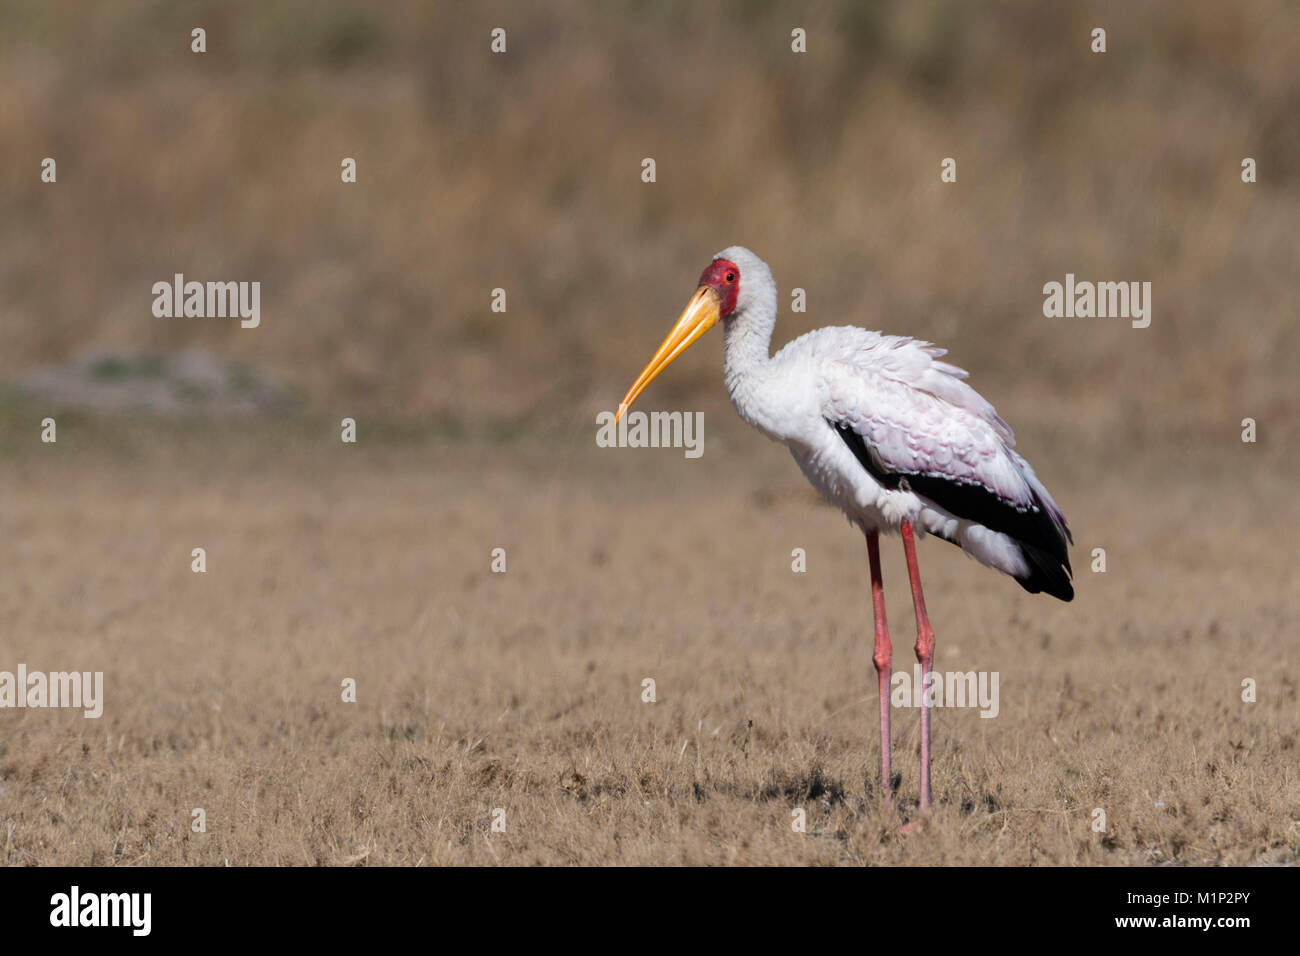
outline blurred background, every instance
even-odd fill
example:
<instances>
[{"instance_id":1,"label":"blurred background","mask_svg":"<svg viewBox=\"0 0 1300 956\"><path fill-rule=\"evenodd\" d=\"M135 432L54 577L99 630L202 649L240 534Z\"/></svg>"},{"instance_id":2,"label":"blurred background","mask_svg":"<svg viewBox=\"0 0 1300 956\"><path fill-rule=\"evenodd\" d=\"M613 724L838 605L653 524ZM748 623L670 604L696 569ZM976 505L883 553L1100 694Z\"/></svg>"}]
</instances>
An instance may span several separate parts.
<instances>
[{"instance_id":1,"label":"blurred background","mask_svg":"<svg viewBox=\"0 0 1300 956\"><path fill-rule=\"evenodd\" d=\"M542 431L612 407L674 319L712 253L738 242L767 259L783 292L775 346L821 324L857 324L941 342L1012 423L1037 415L1095 431L1229 427L1247 414L1277 423L1295 409L1297 225L1300 220L1300 23L1290 2L1097 4L910 2L349 3L338 0L102 4L8 0L0 17L0 378L11 385L32 369L98 350L199 348L283 383L306 413L364 415L452 433ZM261 280L263 325L152 317L150 285L178 271L193 279ZM1151 281L1155 314L1146 331L1116 320L1044 319L1042 285L1070 272L1080 279ZM661 406L724 409L718 341L685 357L653 390ZM789 314L789 288L807 289L808 312ZM42 157L58 159L58 185L39 182ZM190 29L207 29L207 54L190 53ZM941 158L957 159L958 183L940 183ZM358 183L340 183L342 157L356 157ZM508 53L490 53L489 31L507 29ZM1090 30L1106 27L1108 53L1092 54ZM1256 158L1259 182L1241 183L1242 157ZM807 30L807 54L790 52L793 27ZM640 182L642 158L657 160L657 183ZM489 311L495 287L508 291L508 313Z\"/></svg>"}]
</instances>

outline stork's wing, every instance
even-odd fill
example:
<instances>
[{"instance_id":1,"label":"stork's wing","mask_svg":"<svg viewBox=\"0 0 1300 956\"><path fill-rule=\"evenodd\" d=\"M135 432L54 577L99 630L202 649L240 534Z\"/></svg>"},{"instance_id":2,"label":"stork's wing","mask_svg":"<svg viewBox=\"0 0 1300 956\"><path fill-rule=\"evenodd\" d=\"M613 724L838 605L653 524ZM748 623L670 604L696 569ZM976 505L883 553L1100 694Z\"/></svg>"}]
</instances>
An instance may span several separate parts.
<instances>
[{"instance_id":1,"label":"stork's wing","mask_svg":"<svg viewBox=\"0 0 1300 956\"><path fill-rule=\"evenodd\" d=\"M1068 601L1072 594L1067 544L1073 542L1065 518L1028 463L1013 450L1014 435L990 404L964 381L965 371L937 359L946 352L926 342L854 329L826 329L839 334L818 345L823 415L878 483L890 489L907 488L951 514L1013 537L1020 545L1033 574L1019 582L1030 591L1047 591Z\"/></svg>"}]
</instances>

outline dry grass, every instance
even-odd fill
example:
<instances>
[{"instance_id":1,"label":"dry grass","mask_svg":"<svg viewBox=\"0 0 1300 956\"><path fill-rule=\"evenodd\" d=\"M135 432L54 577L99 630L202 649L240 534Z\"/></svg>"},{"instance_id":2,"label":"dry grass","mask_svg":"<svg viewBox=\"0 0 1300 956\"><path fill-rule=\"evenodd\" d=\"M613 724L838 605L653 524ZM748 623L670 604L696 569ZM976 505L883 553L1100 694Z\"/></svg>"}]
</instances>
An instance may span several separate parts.
<instances>
[{"instance_id":1,"label":"dry grass","mask_svg":"<svg viewBox=\"0 0 1300 956\"><path fill-rule=\"evenodd\" d=\"M916 814L916 713L895 711L900 813L879 804L870 621L862 544L833 511L817 507L791 462L736 422L724 423L699 462L671 452L596 450L585 431L547 444L335 443L329 430L231 432L73 423L54 446L21 452L3 478L3 667L104 670L108 705L98 722L51 711L5 711L0 771L7 864L967 863L1046 864L1295 862L1299 854L1296 544L1274 530L1300 521L1284 475L1296 462L1260 448L1161 447L1123 471L1098 448L1076 458L1028 437L1078 530L1079 597L1071 606L1029 596L937 542L921 548L942 670L999 670L1002 713L935 712L935 810L922 833L897 836L895 826ZM911 668L911 612L896 541L884 552L897 666ZM1086 554L1107 547L1109 573L1089 574ZM508 573L489 573L489 550L507 548ZM189 571L190 548L207 547L207 574ZM1255 677L1260 701L1241 703L1239 682ZM358 680L359 702L340 702L342 678ZM189 832L192 808L207 810L208 833ZM790 550L807 549L808 573L791 573ZM808 834L791 832L791 809L807 809ZM642 678L657 680L658 703L640 702ZM507 832L489 833L491 809L506 810ZM1105 836L1089 829L1094 807L1109 817ZM1214 472L1181 466L1217 460Z\"/></svg>"}]
</instances>

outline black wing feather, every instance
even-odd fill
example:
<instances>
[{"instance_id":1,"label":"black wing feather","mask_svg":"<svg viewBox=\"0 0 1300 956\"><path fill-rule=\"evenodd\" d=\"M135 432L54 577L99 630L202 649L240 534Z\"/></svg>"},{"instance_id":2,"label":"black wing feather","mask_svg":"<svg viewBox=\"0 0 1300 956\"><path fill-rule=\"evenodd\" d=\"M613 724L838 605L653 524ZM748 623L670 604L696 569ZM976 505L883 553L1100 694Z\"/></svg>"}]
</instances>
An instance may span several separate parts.
<instances>
[{"instance_id":1,"label":"black wing feather","mask_svg":"<svg viewBox=\"0 0 1300 956\"><path fill-rule=\"evenodd\" d=\"M1035 493L1032 507L1019 507L1001 498L978 483L964 482L930 474L888 470L872 446L850 425L828 421L861 464L883 487L893 490L905 488L931 501L950 514L1007 535L1017 542L1031 570L1029 576L1015 579L1030 593L1045 592L1064 601L1070 601L1074 595L1070 579L1072 573L1067 552L1067 531L1060 527Z\"/></svg>"}]
</instances>

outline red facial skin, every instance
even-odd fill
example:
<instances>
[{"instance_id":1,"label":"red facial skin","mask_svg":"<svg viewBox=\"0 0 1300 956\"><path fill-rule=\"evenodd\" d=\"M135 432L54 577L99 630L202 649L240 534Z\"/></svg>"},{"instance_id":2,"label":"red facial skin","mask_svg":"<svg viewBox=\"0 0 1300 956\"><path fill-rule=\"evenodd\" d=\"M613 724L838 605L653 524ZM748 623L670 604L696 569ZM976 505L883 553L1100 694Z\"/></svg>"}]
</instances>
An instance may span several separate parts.
<instances>
[{"instance_id":1,"label":"red facial skin","mask_svg":"<svg viewBox=\"0 0 1300 956\"><path fill-rule=\"evenodd\" d=\"M705 269L700 278L699 285L711 288L720 296L720 317L725 318L735 309L740 280L739 269L728 260L719 259L714 261Z\"/></svg>"}]
</instances>

